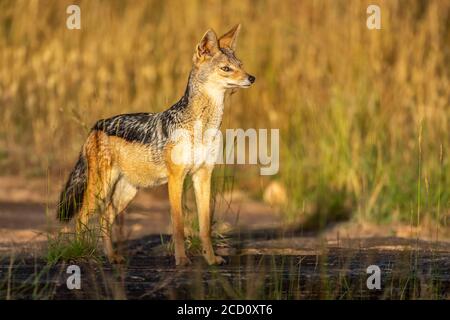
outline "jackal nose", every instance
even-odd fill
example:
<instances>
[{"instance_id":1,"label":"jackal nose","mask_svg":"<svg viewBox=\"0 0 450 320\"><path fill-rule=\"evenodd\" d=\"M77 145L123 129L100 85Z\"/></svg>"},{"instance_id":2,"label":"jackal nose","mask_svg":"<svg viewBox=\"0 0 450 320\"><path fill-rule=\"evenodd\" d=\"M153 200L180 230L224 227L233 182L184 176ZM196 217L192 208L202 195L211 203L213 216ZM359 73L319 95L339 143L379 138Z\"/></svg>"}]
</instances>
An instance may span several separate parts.
<instances>
[{"instance_id":1,"label":"jackal nose","mask_svg":"<svg viewBox=\"0 0 450 320\"><path fill-rule=\"evenodd\" d=\"M254 76L250 75L249 74L248 79L250 82L250 83L254 83L256 79Z\"/></svg>"}]
</instances>

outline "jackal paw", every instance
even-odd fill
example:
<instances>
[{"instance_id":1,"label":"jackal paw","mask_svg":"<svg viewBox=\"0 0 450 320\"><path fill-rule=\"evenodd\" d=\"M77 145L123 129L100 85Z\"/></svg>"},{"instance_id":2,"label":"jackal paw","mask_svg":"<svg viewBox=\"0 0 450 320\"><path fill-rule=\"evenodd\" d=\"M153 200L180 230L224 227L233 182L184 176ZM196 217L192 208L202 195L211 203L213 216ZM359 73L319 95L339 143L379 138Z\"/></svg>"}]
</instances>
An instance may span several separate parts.
<instances>
[{"instance_id":1,"label":"jackal paw","mask_svg":"<svg viewBox=\"0 0 450 320\"><path fill-rule=\"evenodd\" d=\"M183 256L179 257L175 257L176 261L176 266L186 266L191 264L191 260L186 256Z\"/></svg>"},{"instance_id":2,"label":"jackal paw","mask_svg":"<svg viewBox=\"0 0 450 320\"><path fill-rule=\"evenodd\" d=\"M220 256L217 256L215 255L211 258L206 258L207 261L209 265L222 265L226 263L225 259Z\"/></svg>"},{"instance_id":3,"label":"jackal paw","mask_svg":"<svg viewBox=\"0 0 450 320\"><path fill-rule=\"evenodd\" d=\"M119 254L116 254L116 253L108 256L108 259L110 263L115 264L123 264L125 261L125 257Z\"/></svg>"}]
</instances>

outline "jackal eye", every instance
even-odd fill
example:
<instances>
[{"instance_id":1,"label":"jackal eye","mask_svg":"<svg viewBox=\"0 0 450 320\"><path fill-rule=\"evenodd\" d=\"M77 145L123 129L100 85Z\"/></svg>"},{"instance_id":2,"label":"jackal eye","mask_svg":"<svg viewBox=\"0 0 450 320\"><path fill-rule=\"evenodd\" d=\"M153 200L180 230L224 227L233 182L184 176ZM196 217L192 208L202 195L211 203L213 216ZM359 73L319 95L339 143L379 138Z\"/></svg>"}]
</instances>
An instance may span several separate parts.
<instances>
[{"instance_id":1,"label":"jackal eye","mask_svg":"<svg viewBox=\"0 0 450 320\"><path fill-rule=\"evenodd\" d=\"M233 70L229 67L227 66L225 66L220 69L226 72L229 72Z\"/></svg>"}]
</instances>

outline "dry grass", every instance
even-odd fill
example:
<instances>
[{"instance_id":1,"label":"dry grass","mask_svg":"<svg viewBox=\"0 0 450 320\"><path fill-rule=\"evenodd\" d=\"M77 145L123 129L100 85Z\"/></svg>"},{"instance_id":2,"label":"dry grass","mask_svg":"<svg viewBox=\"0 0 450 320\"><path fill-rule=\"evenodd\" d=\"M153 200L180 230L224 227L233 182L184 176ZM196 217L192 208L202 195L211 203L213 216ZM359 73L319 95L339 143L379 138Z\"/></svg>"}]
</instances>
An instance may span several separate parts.
<instances>
[{"instance_id":1,"label":"dry grass","mask_svg":"<svg viewBox=\"0 0 450 320\"><path fill-rule=\"evenodd\" d=\"M402 220L416 224L420 216L439 220L445 226L449 215L450 83L450 29L448 1L379 1L382 11L382 31L371 31L366 28L366 9L369 2L361 1L105 1L75 1L81 5L82 31L71 31L65 28L65 8L74 1L12 1L0 1L0 172L43 175L48 172L59 173L72 165L89 128L96 119L126 112L163 110L177 100L184 90L195 44L209 26L222 33L238 21L244 24L237 51L248 71L257 75L257 83L252 89L233 95L223 123L224 127L281 128L281 170L279 177L290 189L290 213L317 212L326 218L330 212L352 212L357 219L382 221Z\"/></svg>"}]
</instances>

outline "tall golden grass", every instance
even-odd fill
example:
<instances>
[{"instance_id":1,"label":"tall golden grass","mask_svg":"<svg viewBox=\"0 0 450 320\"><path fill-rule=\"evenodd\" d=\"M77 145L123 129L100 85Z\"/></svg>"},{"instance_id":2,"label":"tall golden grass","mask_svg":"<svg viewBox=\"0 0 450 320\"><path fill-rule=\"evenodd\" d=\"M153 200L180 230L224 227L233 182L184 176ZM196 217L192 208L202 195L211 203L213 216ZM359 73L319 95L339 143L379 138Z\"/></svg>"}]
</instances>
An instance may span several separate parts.
<instances>
[{"instance_id":1,"label":"tall golden grass","mask_svg":"<svg viewBox=\"0 0 450 320\"><path fill-rule=\"evenodd\" d=\"M220 34L239 22L243 25L237 52L248 70L258 78L255 86L232 96L225 115L224 127L281 128L281 170L278 177L289 187L290 212L315 211L323 213L351 210L357 218L385 221L417 219L421 215L444 223L449 214L450 84L450 40L449 1L375 1L381 6L382 30L367 30L366 23L368 1L274 1L158 1L53 1L7 0L0 3L0 173L20 173L26 175L42 175L71 167L90 126L98 119L119 113L164 110L180 97L186 84L194 46L207 28L212 27ZM66 29L66 7L75 2L81 6L82 30Z\"/></svg>"}]
</instances>

